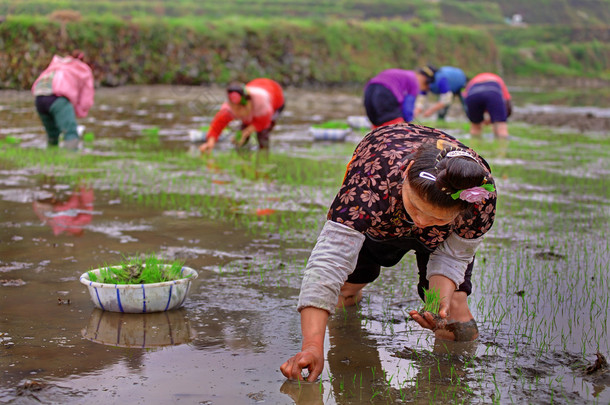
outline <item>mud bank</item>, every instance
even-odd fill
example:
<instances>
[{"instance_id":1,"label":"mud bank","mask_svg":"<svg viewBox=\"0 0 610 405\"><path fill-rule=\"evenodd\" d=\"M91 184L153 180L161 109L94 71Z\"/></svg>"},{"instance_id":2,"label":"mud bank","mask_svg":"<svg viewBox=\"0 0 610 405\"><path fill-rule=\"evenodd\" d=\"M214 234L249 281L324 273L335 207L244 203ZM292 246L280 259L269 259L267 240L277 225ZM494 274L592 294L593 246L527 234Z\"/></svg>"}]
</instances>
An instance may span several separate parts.
<instances>
[{"instance_id":1,"label":"mud bank","mask_svg":"<svg viewBox=\"0 0 610 405\"><path fill-rule=\"evenodd\" d=\"M574 130L580 132L592 132L601 133L607 135L610 133L610 116L607 116L608 110L585 109L575 110L567 110L560 108L549 107L545 109L531 107L518 109L509 119L514 122L523 122L528 124L558 128L563 128L567 130Z\"/></svg>"}]
</instances>

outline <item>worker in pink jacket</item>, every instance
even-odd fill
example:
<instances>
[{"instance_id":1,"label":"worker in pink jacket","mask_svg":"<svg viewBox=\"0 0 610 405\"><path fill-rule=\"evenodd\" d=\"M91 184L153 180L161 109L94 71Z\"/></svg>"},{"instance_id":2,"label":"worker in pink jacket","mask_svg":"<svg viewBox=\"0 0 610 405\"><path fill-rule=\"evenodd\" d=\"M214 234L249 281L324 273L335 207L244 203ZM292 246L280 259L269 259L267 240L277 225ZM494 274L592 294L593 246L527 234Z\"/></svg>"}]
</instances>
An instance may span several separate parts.
<instances>
[{"instance_id":1,"label":"worker in pink jacket","mask_svg":"<svg viewBox=\"0 0 610 405\"><path fill-rule=\"evenodd\" d=\"M94 101L94 82L92 70L83 60L83 53L79 51L74 51L71 56L62 57L55 54L50 64L41 74L33 84L32 91L35 97L36 109L47 133L49 147L58 146L60 135L63 134L64 148L77 150L79 142L76 118L86 117Z\"/></svg>"}]
</instances>

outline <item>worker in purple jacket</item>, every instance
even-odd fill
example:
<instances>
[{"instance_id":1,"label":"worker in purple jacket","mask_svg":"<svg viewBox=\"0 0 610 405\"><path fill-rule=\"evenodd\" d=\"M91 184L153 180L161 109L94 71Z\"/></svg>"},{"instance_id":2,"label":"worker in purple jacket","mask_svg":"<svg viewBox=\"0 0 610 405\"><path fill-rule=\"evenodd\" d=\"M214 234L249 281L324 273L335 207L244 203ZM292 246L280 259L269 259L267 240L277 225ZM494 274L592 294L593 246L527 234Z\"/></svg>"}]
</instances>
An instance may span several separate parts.
<instances>
[{"instance_id":1,"label":"worker in purple jacket","mask_svg":"<svg viewBox=\"0 0 610 405\"><path fill-rule=\"evenodd\" d=\"M417 97L421 91L426 91L434 77L433 75L426 75L425 72L399 69L388 69L381 72L371 79L367 84L364 91L364 104L367 115L374 128L386 125L412 121L414 117L415 105Z\"/></svg>"}]
</instances>

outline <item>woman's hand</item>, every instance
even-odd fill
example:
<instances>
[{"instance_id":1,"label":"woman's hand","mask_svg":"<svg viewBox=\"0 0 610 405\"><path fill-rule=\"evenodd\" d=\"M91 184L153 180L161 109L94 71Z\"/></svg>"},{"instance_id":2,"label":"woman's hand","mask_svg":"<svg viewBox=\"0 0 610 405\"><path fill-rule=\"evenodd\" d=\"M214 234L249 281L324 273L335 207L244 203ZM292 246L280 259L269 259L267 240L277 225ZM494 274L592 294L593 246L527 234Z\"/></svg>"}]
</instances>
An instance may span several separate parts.
<instances>
[{"instance_id":1,"label":"woman's hand","mask_svg":"<svg viewBox=\"0 0 610 405\"><path fill-rule=\"evenodd\" d=\"M307 369L309 373L307 377L306 381L310 382L314 382L323 371L324 361L323 347L314 347L305 348L285 362L280 368L284 376L290 379L297 380L303 380L305 379L302 374L302 370Z\"/></svg>"},{"instance_id":2,"label":"woman's hand","mask_svg":"<svg viewBox=\"0 0 610 405\"><path fill-rule=\"evenodd\" d=\"M434 331L436 336L440 338L444 338L452 340L450 336L445 334L443 330L446 326L450 312L450 307L455 289L455 283L447 277L439 275L430 276L429 283L429 290L438 290L440 294L440 304L438 317L434 317L432 313L426 311L423 315L414 310L409 312L410 316L421 326L427 329Z\"/></svg>"},{"instance_id":3,"label":"woman's hand","mask_svg":"<svg viewBox=\"0 0 610 405\"><path fill-rule=\"evenodd\" d=\"M255 128L254 125L250 125L248 126L242 130L242 134L240 139L236 142L236 147L241 147L247 143L251 135L255 132Z\"/></svg>"},{"instance_id":4,"label":"woman's hand","mask_svg":"<svg viewBox=\"0 0 610 405\"><path fill-rule=\"evenodd\" d=\"M307 369L309 373L306 379L309 382L314 382L323 371L324 363L324 340L329 314L326 310L313 307L306 307L301 310L301 328L303 336L303 342L301 351L281 365L280 369L284 376L290 379L301 380L305 379L302 374L302 370Z\"/></svg>"},{"instance_id":5,"label":"woman's hand","mask_svg":"<svg viewBox=\"0 0 610 405\"><path fill-rule=\"evenodd\" d=\"M205 153L210 151L214 148L216 141L217 140L211 137L208 137L206 141L198 147L201 153Z\"/></svg>"},{"instance_id":6,"label":"woman's hand","mask_svg":"<svg viewBox=\"0 0 610 405\"><path fill-rule=\"evenodd\" d=\"M441 303L438 317L426 311L423 315L416 311L410 311L410 316L423 327L434 331L436 338L440 339L462 341L472 341L478 337L478 328L472 314L469 309L467 299L467 293L460 291L454 291L456 285L449 279L440 275L430 277L430 289L440 289Z\"/></svg>"},{"instance_id":7,"label":"woman's hand","mask_svg":"<svg viewBox=\"0 0 610 405\"><path fill-rule=\"evenodd\" d=\"M439 316L435 317L431 312L424 312L423 314L415 310L408 312L412 318L421 326L425 328L436 332L436 331L445 327L447 323L446 319Z\"/></svg>"}]
</instances>

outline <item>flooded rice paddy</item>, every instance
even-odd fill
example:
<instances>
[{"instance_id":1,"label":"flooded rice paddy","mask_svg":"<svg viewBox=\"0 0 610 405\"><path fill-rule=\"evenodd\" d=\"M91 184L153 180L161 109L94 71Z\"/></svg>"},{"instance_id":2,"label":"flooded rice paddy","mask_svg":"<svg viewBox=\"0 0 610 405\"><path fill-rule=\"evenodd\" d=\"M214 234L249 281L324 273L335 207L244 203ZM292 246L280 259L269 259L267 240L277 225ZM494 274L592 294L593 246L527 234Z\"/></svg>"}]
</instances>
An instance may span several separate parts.
<instances>
[{"instance_id":1,"label":"flooded rice paddy","mask_svg":"<svg viewBox=\"0 0 610 405\"><path fill-rule=\"evenodd\" d=\"M325 370L317 383L286 382L278 367L300 349L300 320L295 308L304 265L343 176L344 168L363 132L355 129L342 143L313 142L308 129L312 123L364 114L358 92L287 90L287 108L273 134L270 154L233 150L227 133L212 156L199 157L187 133L208 124L223 96L219 89L195 87L127 87L99 90L90 116L78 123L86 126L82 152L45 151L46 138L28 92L0 91L0 403L18 404L41 403L329 404L400 403L610 403L610 375L607 368L595 369L596 354L610 356L609 293L610 137L605 129L609 104L556 105L524 93L519 97L509 140L471 139L457 107L449 123L424 122L444 129L479 151L491 163L499 189L498 218L477 256L470 305L479 323L480 339L470 343L437 341L408 317L407 312L421 305L416 291L417 275L414 256L408 255L398 266L383 269L381 278L366 288L362 306L339 312L329 321ZM144 315L108 313L96 310L78 276L87 270L142 253L158 253L170 259L182 259L199 273L183 309ZM584 128L562 122L567 113L574 115L570 123L595 122ZM545 113L549 124L560 122L561 126L534 126Z\"/></svg>"}]
</instances>

